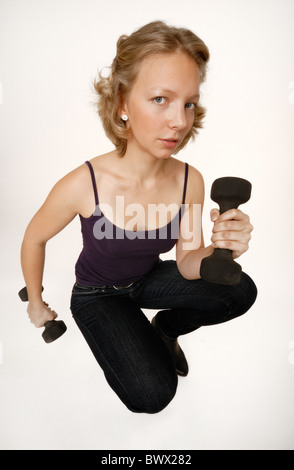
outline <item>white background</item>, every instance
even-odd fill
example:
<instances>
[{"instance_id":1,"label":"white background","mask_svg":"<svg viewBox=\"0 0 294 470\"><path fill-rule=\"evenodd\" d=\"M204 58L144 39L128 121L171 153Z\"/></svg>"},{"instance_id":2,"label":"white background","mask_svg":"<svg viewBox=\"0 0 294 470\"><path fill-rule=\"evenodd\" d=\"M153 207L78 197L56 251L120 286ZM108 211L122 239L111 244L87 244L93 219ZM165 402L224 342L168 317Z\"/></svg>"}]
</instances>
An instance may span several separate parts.
<instances>
[{"instance_id":1,"label":"white background","mask_svg":"<svg viewBox=\"0 0 294 470\"><path fill-rule=\"evenodd\" d=\"M294 56L294 0L150 0L143 2L132 0L0 0L1 245L0 392L0 449L294 449L294 391L293 246ZM44 281L46 298L69 327L63 338L49 345L42 340L40 332L29 323L26 310L16 294L23 285L19 256L21 243L26 226L57 180L86 160L112 149L92 106L91 82L99 69L112 63L118 35L131 32L146 23L158 19L190 28L208 44L211 56L207 81L202 91L202 102L208 110L204 128L194 143L190 144L178 157L197 167L203 174L206 184L204 226L207 244L210 238L209 210L216 205L209 198L210 185L215 178L228 175L245 177L253 183L252 198L242 209L250 215L255 228L250 249L239 261L255 281L259 291L258 301L246 315L227 324L204 328L181 339L181 344L189 360L190 370L188 377L179 379L178 393L170 405L157 415L134 414L127 410L108 386L100 369L72 320L69 308L70 291L74 280L74 265L81 248L80 220L76 219L64 231L48 243ZM155 312L144 311L150 320Z\"/></svg>"}]
</instances>

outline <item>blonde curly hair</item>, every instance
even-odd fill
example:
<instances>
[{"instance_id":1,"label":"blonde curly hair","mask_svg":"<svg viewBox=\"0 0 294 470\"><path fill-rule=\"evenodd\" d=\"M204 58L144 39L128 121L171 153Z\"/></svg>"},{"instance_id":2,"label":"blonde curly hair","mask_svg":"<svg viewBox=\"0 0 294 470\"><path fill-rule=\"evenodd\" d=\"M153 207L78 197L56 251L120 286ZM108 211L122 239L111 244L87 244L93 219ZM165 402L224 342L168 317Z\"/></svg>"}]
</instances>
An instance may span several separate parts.
<instances>
[{"instance_id":1,"label":"blonde curly hair","mask_svg":"<svg viewBox=\"0 0 294 470\"><path fill-rule=\"evenodd\" d=\"M121 97L129 92L136 78L138 67L144 58L151 54L176 52L183 51L195 60L199 68L201 83L205 80L208 60L210 56L208 48L202 40L191 31L185 28L170 26L161 21L154 21L140 28L130 35L121 35L117 42L117 52L110 68L109 77L103 77L101 71L93 82L94 90L98 98L95 104L106 134L115 146L121 157L125 154L127 147L127 141L130 130L126 128L126 124L121 118L118 113L121 103ZM175 153L182 149L191 138L195 138L199 128L201 128L206 109L198 104L195 110L194 122L191 129Z\"/></svg>"}]
</instances>

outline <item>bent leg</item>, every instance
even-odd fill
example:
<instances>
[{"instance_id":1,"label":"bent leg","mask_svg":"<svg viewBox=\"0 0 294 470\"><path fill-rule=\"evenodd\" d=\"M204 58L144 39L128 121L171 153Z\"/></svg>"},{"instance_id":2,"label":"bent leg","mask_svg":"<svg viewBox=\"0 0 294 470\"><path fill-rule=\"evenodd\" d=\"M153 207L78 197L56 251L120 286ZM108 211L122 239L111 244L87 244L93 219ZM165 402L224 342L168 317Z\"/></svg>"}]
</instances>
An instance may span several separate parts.
<instances>
[{"instance_id":1,"label":"bent leg","mask_svg":"<svg viewBox=\"0 0 294 470\"><path fill-rule=\"evenodd\" d=\"M139 289L135 298L141 308L162 309L157 315L158 324L164 333L171 338L176 338L180 335L186 334L195 330L202 326L212 325L228 321L243 314L248 311L255 301L257 294L257 290L255 284L247 274L243 273L241 281L237 286L227 286L208 283L202 279L190 280L184 279L176 267L176 262L171 260L160 262L149 275Z\"/></svg>"},{"instance_id":2,"label":"bent leg","mask_svg":"<svg viewBox=\"0 0 294 470\"><path fill-rule=\"evenodd\" d=\"M130 410L135 412L156 413L165 408L175 395L177 387L177 377L172 360L168 352L154 331L150 323L142 311L129 297L117 296L96 296L89 300L89 297L81 308L81 299L73 298L71 308L75 320L102 369L109 384L122 401Z\"/></svg>"}]
</instances>

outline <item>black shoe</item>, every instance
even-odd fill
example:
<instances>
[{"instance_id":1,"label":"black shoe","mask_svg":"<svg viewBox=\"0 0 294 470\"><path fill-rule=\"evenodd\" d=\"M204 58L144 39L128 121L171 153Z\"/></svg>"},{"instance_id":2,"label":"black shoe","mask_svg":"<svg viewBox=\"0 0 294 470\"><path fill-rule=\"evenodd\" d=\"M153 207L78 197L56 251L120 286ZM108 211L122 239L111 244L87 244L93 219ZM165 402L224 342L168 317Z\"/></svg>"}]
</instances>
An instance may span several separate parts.
<instances>
[{"instance_id":1,"label":"black shoe","mask_svg":"<svg viewBox=\"0 0 294 470\"><path fill-rule=\"evenodd\" d=\"M156 320L156 317L154 317L151 322L151 323L155 330L166 345L170 352L174 360L176 368L176 371L179 376L187 376L189 370L187 361L183 352L177 340L178 339L172 339L166 336L161 330Z\"/></svg>"}]
</instances>

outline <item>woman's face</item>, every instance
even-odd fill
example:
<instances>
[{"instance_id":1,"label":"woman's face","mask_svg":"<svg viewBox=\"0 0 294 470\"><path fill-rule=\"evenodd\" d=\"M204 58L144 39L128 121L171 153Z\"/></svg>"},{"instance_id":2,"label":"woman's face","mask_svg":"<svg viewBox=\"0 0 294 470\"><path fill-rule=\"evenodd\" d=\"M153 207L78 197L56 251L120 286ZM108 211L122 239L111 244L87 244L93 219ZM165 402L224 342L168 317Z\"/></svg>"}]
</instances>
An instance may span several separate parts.
<instances>
[{"instance_id":1,"label":"woman's face","mask_svg":"<svg viewBox=\"0 0 294 470\"><path fill-rule=\"evenodd\" d=\"M193 125L195 109L199 99L199 70L195 61L185 53L177 53L151 55L144 59L140 65L136 79L131 90L125 98L122 104L122 112L128 115L127 125L132 129L128 140L127 152L131 151L144 153L160 159L168 158L180 144Z\"/></svg>"}]
</instances>

